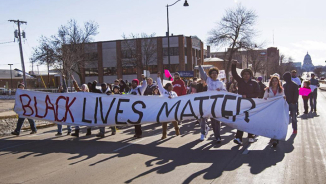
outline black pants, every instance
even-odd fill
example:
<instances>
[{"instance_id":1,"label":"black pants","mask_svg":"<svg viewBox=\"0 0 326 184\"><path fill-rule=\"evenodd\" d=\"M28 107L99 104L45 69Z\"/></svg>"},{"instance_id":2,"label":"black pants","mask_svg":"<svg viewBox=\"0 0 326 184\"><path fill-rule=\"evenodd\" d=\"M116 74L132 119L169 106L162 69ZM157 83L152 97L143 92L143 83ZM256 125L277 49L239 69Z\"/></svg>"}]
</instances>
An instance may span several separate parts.
<instances>
[{"instance_id":1,"label":"black pants","mask_svg":"<svg viewBox=\"0 0 326 184\"><path fill-rule=\"evenodd\" d=\"M135 135L142 135L142 132L141 125L137 125L133 126L135 127Z\"/></svg>"},{"instance_id":2,"label":"black pants","mask_svg":"<svg viewBox=\"0 0 326 184\"><path fill-rule=\"evenodd\" d=\"M308 99L303 99L304 104L304 108L305 112L303 113L308 113Z\"/></svg>"},{"instance_id":3,"label":"black pants","mask_svg":"<svg viewBox=\"0 0 326 184\"><path fill-rule=\"evenodd\" d=\"M245 132L238 130L237 129L236 138L239 138L242 142L243 133ZM248 138L254 138L253 134L248 133Z\"/></svg>"}]
</instances>

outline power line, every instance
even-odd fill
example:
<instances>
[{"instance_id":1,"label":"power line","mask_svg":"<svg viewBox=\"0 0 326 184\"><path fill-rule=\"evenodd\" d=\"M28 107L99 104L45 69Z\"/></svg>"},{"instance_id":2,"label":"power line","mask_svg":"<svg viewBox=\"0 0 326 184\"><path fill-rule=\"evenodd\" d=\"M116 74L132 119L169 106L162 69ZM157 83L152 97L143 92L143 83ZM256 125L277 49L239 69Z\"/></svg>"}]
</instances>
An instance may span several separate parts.
<instances>
[{"instance_id":1,"label":"power line","mask_svg":"<svg viewBox=\"0 0 326 184\"><path fill-rule=\"evenodd\" d=\"M10 41L6 42L1 42L0 44L1 44L14 43L16 41Z\"/></svg>"}]
</instances>

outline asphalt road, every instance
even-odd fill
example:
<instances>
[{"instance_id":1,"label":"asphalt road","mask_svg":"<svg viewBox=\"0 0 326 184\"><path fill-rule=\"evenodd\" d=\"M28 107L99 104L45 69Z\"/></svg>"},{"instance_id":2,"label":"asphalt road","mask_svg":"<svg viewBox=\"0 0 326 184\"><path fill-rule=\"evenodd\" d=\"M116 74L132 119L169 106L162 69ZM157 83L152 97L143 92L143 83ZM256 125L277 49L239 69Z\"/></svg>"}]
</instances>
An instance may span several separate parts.
<instances>
[{"instance_id":1,"label":"asphalt road","mask_svg":"<svg viewBox=\"0 0 326 184\"><path fill-rule=\"evenodd\" d=\"M171 125L167 140L161 140L161 128L159 124L148 125L143 127L145 137L141 139L132 139L133 127L121 129L115 136L109 136L111 130L107 127L107 136L101 140L94 136L99 130L93 130L93 135L86 138L84 129L80 138L73 138L69 136L55 137L56 127L42 129L35 135L31 135L27 132L18 137L14 136L8 136L0 139L0 183L95 183L99 184L118 183L169 183L224 183L228 184L235 183L291 183L295 184L306 183L326 183L326 151L325 147L326 143L326 92L319 91L317 111L319 115L313 114L298 116L298 134L293 137L291 124L289 128L287 140L280 143L277 148L272 148L268 145L269 139L257 136L257 142L250 144L244 138L244 146L236 146L232 141L235 131L223 125L221 130L223 142L219 144L214 143L212 131L210 131L208 140L200 142L200 127L193 122L184 123L181 129L181 136L174 136L174 130ZM303 105L300 98L301 113L303 111Z\"/></svg>"}]
</instances>

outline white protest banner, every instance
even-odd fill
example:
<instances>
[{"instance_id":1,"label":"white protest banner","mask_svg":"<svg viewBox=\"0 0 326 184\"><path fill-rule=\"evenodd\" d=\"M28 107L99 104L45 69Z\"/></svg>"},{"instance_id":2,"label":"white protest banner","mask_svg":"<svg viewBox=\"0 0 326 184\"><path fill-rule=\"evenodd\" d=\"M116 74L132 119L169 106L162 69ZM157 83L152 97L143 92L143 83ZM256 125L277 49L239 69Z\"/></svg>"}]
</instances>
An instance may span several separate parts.
<instances>
[{"instance_id":1,"label":"white protest banner","mask_svg":"<svg viewBox=\"0 0 326 184\"><path fill-rule=\"evenodd\" d=\"M28 118L46 120L61 124L69 125L92 126L135 125L139 124L176 121L200 118L200 117L215 118L223 122L232 127L243 131L276 139L284 140L286 136L289 119L289 107L285 100L281 97L267 100L257 99L244 99L240 95L224 92L206 92L187 95L171 99L165 97L153 96L111 95L78 92L74 93L45 93L18 89L16 92L15 111L19 116Z\"/></svg>"}]
</instances>

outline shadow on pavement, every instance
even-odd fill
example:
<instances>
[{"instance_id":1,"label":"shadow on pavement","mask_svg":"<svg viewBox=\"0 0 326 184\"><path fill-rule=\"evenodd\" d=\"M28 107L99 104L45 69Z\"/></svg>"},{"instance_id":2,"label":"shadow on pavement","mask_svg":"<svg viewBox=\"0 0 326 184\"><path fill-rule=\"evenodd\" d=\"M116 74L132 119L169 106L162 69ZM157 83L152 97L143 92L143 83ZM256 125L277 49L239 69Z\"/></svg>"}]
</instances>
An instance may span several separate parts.
<instances>
[{"instance_id":1,"label":"shadow on pavement","mask_svg":"<svg viewBox=\"0 0 326 184\"><path fill-rule=\"evenodd\" d=\"M190 173L183 183L189 183L202 174L204 179L211 180L218 178L225 171L231 171L240 167L244 164L249 164L251 174L257 174L274 165L280 162L284 159L286 153L291 153L294 149L293 143L296 135L293 135L286 141L280 143L277 148L272 148L268 145L262 150L257 150L251 151L246 155L242 154L244 147L240 150L240 146L235 146L228 150L222 150L216 149L221 146L227 144L233 140L234 136L232 133L227 136L223 134L232 131L230 127L222 126L221 133L223 141L222 144L217 144L213 141L208 141L203 145L194 149L199 143L199 127L194 128L196 125L192 122L183 124L185 134L194 134L198 135L198 139L194 141L188 142L177 148L163 147L159 145L174 138L174 136L169 136L164 140L157 140L145 145L139 144L135 144L131 147L119 150L123 146L128 146L133 139L129 138L117 142L107 141L95 141L98 139L84 140L79 138L75 139L56 140L56 138L51 138L43 140L29 140L30 144L23 145L18 147L8 147L1 151L13 154L22 153L27 153L17 159L22 159L33 156L38 157L48 154L57 153L78 154L68 158L70 165L74 165L95 157L99 154L114 154L114 155L88 165L92 167L105 162L113 158L121 158L136 154L149 156L153 158L143 163L149 170L125 181L125 183L130 183L143 176L153 173L163 174L171 172L178 167L185 166L194 163L207 163L212 165L194 173ZM161 132L161 129L156 129L157 124L144 127L145 135L149 137L154 135L148 135L149 130L153 130L157 133ZM5 142L14 145L21 144L22 140L9 139L11 140L0 140L0 144ZM134 128L130 128L120 132L130 135ZM208 140L214 140L214 137L209 137ZM170 132L175 133L171 126Z\"/></svg>"}]
</instances>

